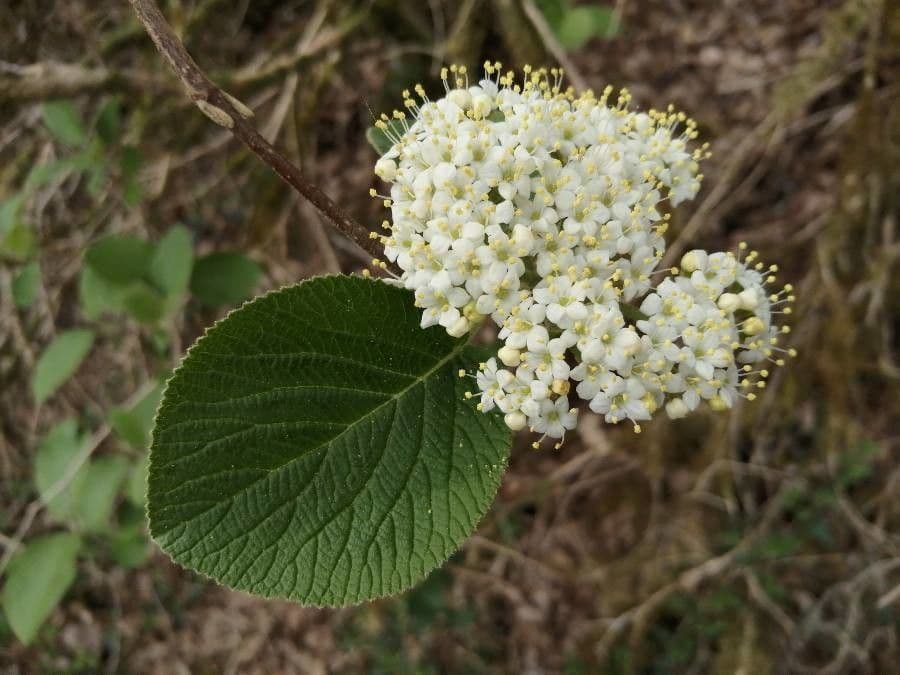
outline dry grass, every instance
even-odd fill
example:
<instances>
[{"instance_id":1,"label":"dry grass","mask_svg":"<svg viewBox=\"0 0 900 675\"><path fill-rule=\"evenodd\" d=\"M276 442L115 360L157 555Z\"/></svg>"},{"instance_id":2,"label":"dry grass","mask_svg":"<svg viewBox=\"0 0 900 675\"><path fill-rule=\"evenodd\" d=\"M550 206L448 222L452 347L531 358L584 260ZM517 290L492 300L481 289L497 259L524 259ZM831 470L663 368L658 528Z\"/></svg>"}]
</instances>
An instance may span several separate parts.
<instances>
[{"instance_id":1,"label":"dry grass","mask_svg":"<svg viewBox=\"0 0 900 675\"><path fill-rule=\"evenodd\" d=\"M714 152L700 197L675 215L673 255L694 243L725 249L744 239L798 288L791 342L801 355L776 373L763 396L728 415L699 414L681 422L655 421L640 436L584 418L578 435L561 452L535 452L520 442L497 503L482 527L444 571L406 598L333 613L256 600L206 584L157 556L142 569L127 572L99 559L82 564L81 575L40 646L25 650L5 635L0 660L6 672L98 670L130 672L597 672L888 673L900 660L900 397L897 332L900 328L900 240L900 8L887 0L693 3L686 0L618 2L625 32L569 55L581 78L596 89L609 82L630 87L639 106L673 102L696 117ZM125 321L102 326L103 342L79 376L39 412L29 402L26 381L35 356L55 332L78 323L75 282L84 245L103 231L125 230L156 235L178 219L189 224L204 248L244 247L265 265L270 286L326 271L359 269L362 262L264 169L184 103L121 2L21 2L0 9L0 61L20 65L59 60L108 75L76 98L88 112L108 93L121 92L134 122L131 133L146 157L148 201L137 211L87 199L79 183L63 179L41 189L30 206L46 277L37 303L27 312L11 306L8 268L0 276L0 476L1 532L11 534L33 498L27 482L36 439L59 418L76 412L95 421L109 405L124 400L214 317L191 304L168 354L155 353L146 331ZM181 0L167 5L197 58L257 109L261 124L331 194L369 223L382 218L367 196L373 156L362 140L369 110L387 109L410 79L431 78L442 59L545 58L548 48L524 15L496 22L494 12L520 6L514 2L223 2ZM22 73L0 62L0 201L17 187L29 166L58 152L40 128L37 104L14 86ZM39 518L33 532L50 527Z\"/></svg>"}]
</instances>

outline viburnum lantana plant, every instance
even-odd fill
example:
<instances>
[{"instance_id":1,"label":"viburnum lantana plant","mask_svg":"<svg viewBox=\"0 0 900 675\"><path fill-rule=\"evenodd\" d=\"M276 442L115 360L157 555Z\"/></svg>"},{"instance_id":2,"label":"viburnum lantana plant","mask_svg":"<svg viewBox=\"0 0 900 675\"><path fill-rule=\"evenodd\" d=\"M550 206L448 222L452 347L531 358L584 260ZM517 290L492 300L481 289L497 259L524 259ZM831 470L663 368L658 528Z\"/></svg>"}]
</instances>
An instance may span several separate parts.
<instances>
[{"instance_id":1,"label":"viburnum lantana plant","mask_svg":"<svg viewBox=\"0 0 900 675\"><path fill-rule=\"evenodd\" d=\"M374 266L393 278L319 277L256 298L215 325L193 346L167 386L154 429L148 498L151 534L176 561L237 589L335 607L402 591L447 559L484 516L503 477L513 431L531 429L534 447L560 445L582 414L600 414L609 424L628 420L635 429L663 409L672 418L682 417L705 402L720 411L764 386L770 365L783 362L777 314L790 312L791 287L773 291L775 267L766 267L743 244L734 252L688 251L675 268L662 268L670 207L696 196L706 146L695 146L696 124L679 111L632 111L628 91L574 94L556 69L503 73L498 63L486 63L482 80L471 84L463 66L444 71L444 95L432 101L420 84L404 96L404 110L378 120L373 137L381 151L374 171L390 188L381 198L391 214L378 235L386 258ZM255 151L262 147L221 92L212 91L200 109L225 122ZM299 180L279 166L285 180Z\"/></svg>"}]
</instances>

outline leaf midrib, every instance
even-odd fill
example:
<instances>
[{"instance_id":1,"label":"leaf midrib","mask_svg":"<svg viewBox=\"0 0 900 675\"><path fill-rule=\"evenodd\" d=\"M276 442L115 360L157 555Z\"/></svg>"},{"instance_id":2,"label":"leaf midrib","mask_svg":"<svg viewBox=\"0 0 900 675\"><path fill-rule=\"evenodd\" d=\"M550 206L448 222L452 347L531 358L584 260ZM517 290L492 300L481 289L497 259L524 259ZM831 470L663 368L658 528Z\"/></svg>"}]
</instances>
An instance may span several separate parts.
<instances>
[{"instance_id":1,"label":"leaf midrib","mask_svg":"<svg viewBox=\"0 0 900 675\"><path fill-rule=\"evenodd\" d=\"M273 468L263 477L246 485L225 500L217 501L211 506L190 517L187 521L177 522L171 527L160 532L154 530L154 521L153 514L149 513L151 536L156 539L191 521L194 521L220 505L234 500L255 487L261 482L269 479L271 475L282 470L286 467L335 443L345 434L361 423L377 414L381 409L390 404L397 402L415 387L421 384L455 358L464 350L468 343L468 339L461 339L451 351L426 372L417 376L407 385L402 389L391 395L384 401L351 422L338 434L301 454ZM161 509L153 509L157 512Z\"/></svg>"}]
</instances>

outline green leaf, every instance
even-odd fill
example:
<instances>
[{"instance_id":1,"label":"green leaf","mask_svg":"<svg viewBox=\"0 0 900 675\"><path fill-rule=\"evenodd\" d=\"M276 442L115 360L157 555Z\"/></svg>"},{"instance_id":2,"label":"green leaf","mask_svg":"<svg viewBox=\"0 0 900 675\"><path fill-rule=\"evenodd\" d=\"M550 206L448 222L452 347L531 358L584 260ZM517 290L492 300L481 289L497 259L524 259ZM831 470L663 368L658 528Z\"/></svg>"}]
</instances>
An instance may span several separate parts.
<instances>
[{"instance_id":1,"label":"green leaf","mask_svg":"<svg viewBox=\"0 0 900 675\"><path fill-rule=\"evenodd\" d=\"M251 296L261 274L259 265L240 253L216 252L205 256L197 260L194 266L190 284L192 292L200 302L209 306L233 305L242 302Z\"/></svg>"},{"instance_id":2,"label":"green leaf","mask_svg":"<svg viewBox=\"0 0 900 675\"><path fill-rule=\"evenodd\" d=\"M106 166L100 160L87 171L87 188L89 193L96 198L101 196L108 181L108 174Z\"/></svg>"},{"instance_id":3,"label":"green leaf","mask_svg":"<svg viewBox=\"0 0 900 675\"><path fill-rule=\"evenodd\" d=\"M87 440L79 433L75 419L68 419L53 428L42 441L35 456L35 485L51 516L58 521L65 522L88 531L102 531L110 519L116 498L130 468L130 463L125 456L110 455L87 461L72 474L66 487L53 496L50 491L58 492L57 484L72 472L73 465Z\"/></svg>"},{"instance_id":4,"label":"green leaf","mask_svg":"<svg viewBox=\"0 0 900 675\"><path fill-rule=\"evenodd\" d=\"M149 541L142 524L138 523L120 527L111 533L108 539L111 554L116 563L127 568L134 568L140 566L148 557L150 552Z\"/></svg>"},{"instance_id":5,"label":"green leaf","mask_svg":"<svg viewBox=\"0 0 900 675\"><path fill-rule=\"evenodd\" d=\"M85 469L85 476L77 497L75 518L78 525L90 532L101 532L108 526L117 496L129 469L129 463L127 457L116 455L107 455L91 461Z\"/></svg>"},{"instance_id":6,"label":"green leaf","mask_svg":"<svg viewBox=\"0 0 900 675\"><path fill-rule=\"evenodd\" d=\"M41 404L74 374L90 350L94 340L94 332L84 329L76 329L59 333L56 337L39 357L32 374L32 389L36 402Z\"/></svg>"},{"instance_id":7,"label":"green leaf","mask_svg":"<svg viewBox=\"0 0 900 675\"><path fill-rule=\"evenodd\" d=\"M190 281L193 257L190 233L182 226L174 226L156 246L132 235L110 235L99 240L90 247L85 256L87 264L81 280L81 297L86 317L95 318L105 311L125 311L143 323L154 324L179 307Z\"/></svg>"},{"instance_id":8,"label":"green leaf","mask_svg":"<svg viewBox=\"0 0 900 675\"><path fill-rule=\"evenodd\" d=\"M50 430L42 440L35 455L34 478L38 493L52 517L58 521L69 521L74 515L77 509L77 500L82 488L84 477L84 467L80 467L72 476L66 487L55 496L50 495L51 490L57 491L56 484L68 474L72 465L85 442L84 436L79 433L77 422L73 419L67 419Z\"/></svg>"},{"instance_id":9,"label":"green leaf","mask_svg":"<svg viewBox=\"0 0 900 675\"><path fill-rule=\"evenodd\" d=\"M81 172L90 171L94 171L98 169L105 170L103 153L102 148L98 143L92 143L81 151L70 156L68 160L71 169Z\"/></svg>"},{"instance_id":10,"label":"green leaf","mask_svg":"<svg viewBox=\"0 0 900 675\"><path fill-rule=\"evenodd\" d=\"M32 256L36 249L36 244L35 235L31 228L23 221L19 221L13 227L4 240L0 241L0 249L9 256L17 260L25 260Z\"/></svg>"},{"instance_id":11,"label":"green leaf","mask_svg":"<svg viewBox=\"0 0 900 675\"><path fill-rule=\"evenodd\" d=\"M122 285L144 278L148 272L154 251L152 244L132 235L109 235L96 241L90 246L85 255L86 262L100 275L110 282Z\"/></svg>"},{"instance_id":12,"label":"green leaf","mask_svg":"<svg viewBox=\"0 0 900 675\"><path fill-rule=\"evenodd\" d=\"M155 387L131 408L117 407L112 409L109 416L111 426L119 436L135 449L146 450L149 446L153 419L162 394L162 384Z\"/></svg>"},{"instance_id":13,"label":"green leaf","mask_svg":"<svg viewBox=\"0 0 900 675\"><path fill-rule=\"evenodd\" d=\"M129 314L142 323L153 324L161 319L165 311L165 298L155 289L143 281L137 281L130 284L124 291L122 297L122 306Z\"/></svg>"},{"instance_id":14,"label":"green leaf","mask_svg":"<svg viewBox=\"0 0 900 675\"><path fill-rule=\"evenodd\" d=\"M26 189L30 189L39 187L54 180L60 175L65 172L76 168L72 159L67 157L60 159L46 162L42 164L34 166L31 170L25 182Z\"/></svg>"},{"instance_id":15,"label":"green leaf","mask_svg":"<svg viewBox=\"0 0 900 675\"><path fill-rule=\"evenodd\" d=\"M620 305L623 317L633 323L640 321L648 320L648 316L641 312L639 308L627 303L622 302Z\"/></svg>"},{"instance_id":16,"label":"green leaf","mask_svg":"<svg viewBox=\"0 0 900 675\"><path fill-rule=\"evenodd\" d=\"M120 135L122 126L121 111L121 105L118 98L110 98L103 105L97 117L95 127L100 138L106 146L114 145L117 142Z\"/></svg>"},{"instance_id":17,"label":"green leaf","mask_svg":"<svg viewBox=\"0 0 900 675\"><path fill-rule=\"evenodd\" d=\"M606 35L613 17L613 8L602 6L578 6L566 10L560 22L556 27L555 31L560 44L567 50L581 49L591 38Z\"/></svg>"},{"instance_id":18,"label":"green leaf","mask_svg":"<svg viewBox=\"0 0 900 675\"><path fill-rule=\"evenodd\" d=\"M123 196L125 203L129 206L137 206L143 197L143 189L139 179L140 177L140 169L143 163L143 158L139 150L132 146L126 146L122 148L119 164L122 176L123 190Z\"/></svg>"},{"instance_id":19,"label":"green leaf","mask_svg":"<svg viewBox=\"0 0 900 675\"><path fill-rule=\"evenodd\" d=\"M0 204L0 240L4 239L14 228L19 221L22 207L25 201L25 195L20 193L5 201Z\"/></svg>"},{"instance_id":20,"label":"green leaf","mask_svg":"<svg viewBox=\"0 0 900 675\"><path fill-rule=\"evenodd\" d=\"M509 451L510 435L499 415L479 413L463 394L470 385L456 373L473 365L465 341L450 338L442 328L421 329L411 293L385 283L353 277L323 277L268 294L232 313L197 342L167 385L153 435L148 495L151 535L174 560L232 587L261 595L291 598L307 604L340 606L403 591L446 560L483 517L499 485Z\"/></svg>"},{"instance_id":21,"label":"green leaf","mask_svg":"<svg viewBox=\"0 0 900 675\"><path fill-rule=\"evenodd\" d=\"M400 137L404 135L405 130L402 124L399 120L392 120L387 123L388 129L387 134L385 131L374 126L367 129L366 134L366 139L380 157L385 154L393 147L394 142L390 137Z\"/></svg>"},{"instance_id":22,"label":"green leaf","mask_svg":"<svg viewBox=\"0 0 900 675\"><path fill-rule=\"evenodd\" d=\"M82 311L85 317L90 320L96 319L106 312L123 312L123 299L125 288L107 280L97 272L89 264L82 267L79 282L79 299Z\"/></svg>"},{"instance_id":23,"label":"green leaf","mask_svg":"<svg viewBox=\"0 0 900 675\"><path fill-rule=\"evenodd\" d=\"M21 193L0 204L0 250L12 257L18 259L27 259L34 250L35 238L33 231L22 218L22 208L25 203L25 194Z\"/></svg>"},{"instance_id":24,"label":"green leaf","mask_svg":"<svg viewBox=\"0 0 900 675\"><path fill-rule=\"evenodd\" d=\"M193 248L190 232L182 225L176 225L169 229L165 236L157 243L156 250L150 262L149 275L154 284L169 297L179 298L188 290L193 266Z\"/></svg>"},{"instance_id":25,"label":"green leaf","mask_svg":"<svg viewBox=\"0 0 900 675\"><path fill-rule=\"evenodd\" d=\"M75 534L60 533L39 537L28 542L24 551L16 556L10 564L7 578L0 600L13 631L19 640L26 644L32 643L41 626L66 593L76 576L76 561L80 546L80 540Z\"/></svg>"},{"instance_id":26,"label":"green leaf","mask_svg":"<svg viewBox=\"0 0 900 675\"><path fill-rule=\"evenodd\" d=\"M27 308L32 305L37 295L41 280L41 272L39 262L33 261L26 265L17 273L12 282L12 294L16 305L21 308Z\"/></svg>"},{"instance_id":27,"label":"green leaf","mask_svg":"<svg viewBox=\"0 0 900 675\"><path fill-rule=\"evenodd\" d=\"M66 145L76 147L86 144L88 137L83 125L79 114L72 102L63 100L47 102L43 105L42 112L45 126L57 140Z\"/></svg>"},{"instance_id":28,"label":"green leaf","mask_svg":"<svg viewBox=\"0 0 900 675\"><path fill-rule=\"evenodd\" d=\"M149 468L149 455L144 455L133 467L125 486L125 495L130 502L136 506L140 507L144 507L146 503L147 488Z\"/></svg>"},{"instance_id":29,"label":"green leaf","mask_svg":"<svg viewBox=\"0 0 900 675\"><path fill-rule=\"evenodd\" d=\"M557 27L562 20L566 11L568 11L568 3L561 0L536 0L536 4L544 16L551 27Z\"/></svg>"}]
</instances>

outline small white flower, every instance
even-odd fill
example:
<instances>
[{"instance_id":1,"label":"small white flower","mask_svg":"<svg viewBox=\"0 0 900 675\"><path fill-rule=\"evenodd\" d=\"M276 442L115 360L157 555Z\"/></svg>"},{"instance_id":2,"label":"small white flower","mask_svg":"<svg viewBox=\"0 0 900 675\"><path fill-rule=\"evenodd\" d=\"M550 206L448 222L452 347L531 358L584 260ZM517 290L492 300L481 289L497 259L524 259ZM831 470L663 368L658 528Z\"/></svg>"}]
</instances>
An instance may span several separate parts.
<instances>
[{"instance_id":1,"label":"small white flower","mask_svg":"<svg viewBox=\"0 0 900 675\"><path fill-rule=\"evenodd\" d=\"M577 412L570 408L567 397L561 396L554 401L546 400L541 402L539 414L529 420L533 431L554 438L562 438L567 430L575 428L577 421Z\"/></svg>"}]
</instances>

